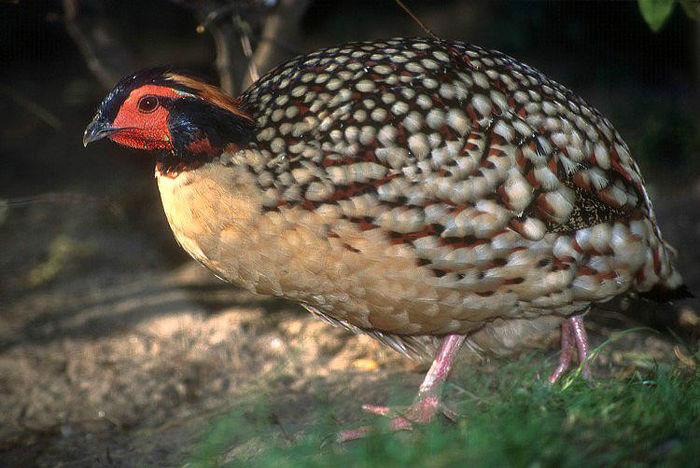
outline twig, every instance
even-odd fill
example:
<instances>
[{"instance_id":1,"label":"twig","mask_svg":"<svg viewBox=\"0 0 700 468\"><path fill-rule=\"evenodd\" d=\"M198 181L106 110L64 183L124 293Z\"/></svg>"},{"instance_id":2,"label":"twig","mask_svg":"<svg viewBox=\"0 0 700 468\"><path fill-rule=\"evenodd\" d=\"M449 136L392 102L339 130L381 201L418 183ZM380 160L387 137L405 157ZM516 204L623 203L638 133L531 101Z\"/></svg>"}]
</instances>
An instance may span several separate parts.
<instances>
[{"instance_id":1,"label":"twig","mask_svg":"<svg viewBox=\"0 0 700 468\"><path fill-rule=\"evenodd\" d=\"M9 206L24 206L39 203L67 203L71 204L78 203L91 203L100 204L109 203L109 199L106 197L83 193L75 192L48 192L26 197L17 197L6 200Z\"/></svg>"},{"instance_id":2,"label":"twig","mask_svg":"<svg viewBox=\"0 0 700 468\"><path fill-rule=\"evenodd\" d=\"M67 31L78 47L85 60L87 65L91 72L95 75L102 86L108 88L114 85L118 77L108 71L99 58L92 43L87 36L78 25L76 20L78 13L78 4L77 0L63 0L64 12L64 23Z\"/></svg>"},{"instance_id":3,"label":"twig","mask_svg":"<svg viewBox=\"0 0 700 468\"><path fill-rule=\"evenodd\" d=\"M437 35L424 24L403 2L402 0L395 0L396 3L416 22L424 31L426 33L434 39L441 39Z\"/></svg>"},{"instance_id":4,"label":"twig","mask_svg":"<svg viewBox=\"0 0 700 468\"><path fill-rule=\"evenodd\" d=\"M206 31L210 32L215 44L215 67L219 76L219 84L223 91L230 95L235 95L239 90L237 85L243 78L245 62L243 52L236 44L236 27L230 16L239 11L243 6L239 2L231 1L215 9L211 2L188 2L181 0L170 0L175 3L194 11L199 23L196 28L197 33L202 34Z\"/></svg>"},{"instance_id":5,"label":"twig","mask_svg":"<svg viewBox=\"0 0 700 468\"><path fill-rule=\"evenodd\" d=\"M5 94L16 103L54 129L58 129L62 127L62 123L58 117L42 106L26 97L16 90L0 83L0 93Z\"/></svg>"},{"instance_id":6,"label":"twig","mask_svg":"<svg viewBox=\"0 0 700 468\"><path fill-rule=\"evenodd\" d=\"M259 77L258 69L253 59L253 51L249 36L251 28L249 24L243 20L240 16L235 16L235 23L240 32L240 37L241 47L244 54L248 61L248 76L251 82L257 81Z\"/></svg>"},{"instance_id":7,"label":"twig","mask_svg":"<svg viewBox=\"0 0 700 468\"><path fill-rule=\"evenodd\" d=\"M229 48L229 39L232 28L230 25L219 25L212 23L208 29L214 40L216 53L215 64L219 77L220 86L224 92L233 95L234 91L234 80L233 65Z\"/></svg>"},{"instance_id":8,"label":"twig","mask_svg":"<svg viewBox=\"0 0 700 468\"><path fill-rule=\"evenodd\" d=\"M266 18L261 36L267 38L274 38L274 40L259 42L252 60L258 70L265 73L275 64L288 56L280 51L289 51L290 47L275 47L279 43L293 44L298 42L299 30L299 24L310 2L309 0L280 0L274 11ZM253 82L246 79L243 83L243 89Z\"/></svg>"},{"instance_id":9,"label":"twig","mask_svg":"<svg viewBox=\"0 0 700 468\"><path fill-rule=\"evenodd\" d=\"M0 222L5 214L5 218L9 209L23 207L38 204L55 204L62 205L71 204L75 205L79 204L84 205L101 206L105 208L112 214L119 218L123 216L122 210L119 205L110 198L105 196L99 196L85 193L75 192L49 192L30 196L5 199L0 199Z\"/></svg>"},{"instance_id":10,"label":"twig","mask_svg":"<svg viewBox=\"0 0 700 468\"><path fill-rule=\"evenodd\" d=\"M208 30L214 38L216 53L215 66L219 75L221 88L233 96L238 91L247 87L274 64L293 53L299 53L298 49L285 44L293 43L298 34L298 25L311 0L279 0L272 11L258 2L249 3L230 0L226 3L215 8L211 2L187 2L183 0L170 0L184 7L194 10L199 20L196 30L201 34ZM258 41L254 32L262 21L264 19L262 36L268 39ZM255 48L251 42L251 37L256 41Z\"/></svg>"},{"instance_id":11,"label":"twig","mask_svg":"<svg viewBox=\"0 0 700 468\"><path fill-rule=\"evenodd\" d=\"M268 42L281 50L282 50L289 54L298 55L304 54L304 49L296 45L292 44L287 44L274 38L269 37L265 37L257 35L251 31L250 36L255 42L260 43Z\"/></svg>"},{"instance_id":12,"label":"twig","mask_svg":"<svg viewBox=\"0 0 700 468\"><path fill-rule=\"evenodd\" d=\"M223 16L232 14L239 9L240 5L235 4L237 3L230 3L214 10L206 14L204 18L200 23L199 27L203 28L205 31L213 23L217 21Z\"/></svg>"}]
</instances>

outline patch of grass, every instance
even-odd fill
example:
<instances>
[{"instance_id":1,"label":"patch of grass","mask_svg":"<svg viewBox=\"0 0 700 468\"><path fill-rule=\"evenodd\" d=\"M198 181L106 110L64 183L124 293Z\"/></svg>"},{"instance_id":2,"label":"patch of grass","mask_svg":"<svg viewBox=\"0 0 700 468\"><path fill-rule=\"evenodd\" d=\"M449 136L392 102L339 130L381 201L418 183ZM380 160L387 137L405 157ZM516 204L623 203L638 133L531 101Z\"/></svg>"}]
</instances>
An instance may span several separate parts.
<instances>
[{"instance_id":1,"label":"patch of grass","mask_svg":"<svg viewBox=\"0 0 700 468\"><path fill-rule=\"evenodd\" d=\"M546 362L539 353L505 364L495 373L480 372L479 367L459 368L447 390L447 401L458 406L461 417L457 424L438 421L410 432L391 434L386 431L386 420L375 419L376 432L366 439L343 444L321 444L341 427L332 419L330 408L338 402L327 402L328 407L310 410L314 415L314 428L292 435L286 434L270 417L271 412L262 395L241 403L240 409L215 422L207 435L190 454L187 466L265 466L286 467L309 466L432 466L564 466L635 465L692 466L700 459L700 379L698 373L682 365L659 364L644 376L637 371L631 378L584 381L580 379L567 380L565 385L549 386L543 377L551 362ZM400 395L407 403L410 395ZM359 421L344 428L363 424Z\"/></svg>"}]
</instances>

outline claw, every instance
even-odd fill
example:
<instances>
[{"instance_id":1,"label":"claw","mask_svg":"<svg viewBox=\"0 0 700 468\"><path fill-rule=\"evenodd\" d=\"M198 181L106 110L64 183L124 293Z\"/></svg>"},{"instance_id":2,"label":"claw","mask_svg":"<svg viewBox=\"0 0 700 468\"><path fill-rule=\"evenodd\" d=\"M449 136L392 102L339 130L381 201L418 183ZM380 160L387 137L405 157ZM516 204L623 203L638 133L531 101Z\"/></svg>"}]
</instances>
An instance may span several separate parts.
<instances>
[{"instance_id":1,"label":"claw","mask_svg":"<svg viewBox=\"0 0 700 468\"><path fill-rule=\"evenodd\" d=\"M443 404L436 396L432 395L428 398L424 397L409 407L402 409L397 409L385 406L370 405L366 404L362 406L363 410L375 415L383 417L392 416L389 427L392 432L408 430L412 430L415 424L426 424L433 420L438 411L451 421L455 422L458 416L457 412ZM336 439L340 443L365 437L372 430L371 426L362 426L354 429L338 432Z\"/></svg>"},{"instance_id":2,"label":"claw","mask_svg":"<svg viewBox=\"0 0 700 468\"><path fill-rule=\"evenodd\" d=\"M361 426L355 429L340 431L337 433L335 438L337 443L342 443L363 438L368 435L372 428L369 426Z\"/></svg>"},{"instance_id":3,"label":"claw","mask_svg":"<svg viewBox=\"0 0 700 468\"><path fill-rule=\"evenodd\" d=\"M361 406L364 411L365 411L378 416L387 416L391 410L390 409L389 407L383 406L379 406L373 405L365 404Z\"/></svg>"},{"instance_id":4,"label":"claw","mask_svg":"<svg viewBox=\"0 0 700 468\"><path fill-rule=\"evenodd\" d=\"M440 404L440 410L443 415L449 420L454 423L456 423L458 419L459 415L459 414L455 409L451 408L444 404Z\"/></svg>"}]
</instances>

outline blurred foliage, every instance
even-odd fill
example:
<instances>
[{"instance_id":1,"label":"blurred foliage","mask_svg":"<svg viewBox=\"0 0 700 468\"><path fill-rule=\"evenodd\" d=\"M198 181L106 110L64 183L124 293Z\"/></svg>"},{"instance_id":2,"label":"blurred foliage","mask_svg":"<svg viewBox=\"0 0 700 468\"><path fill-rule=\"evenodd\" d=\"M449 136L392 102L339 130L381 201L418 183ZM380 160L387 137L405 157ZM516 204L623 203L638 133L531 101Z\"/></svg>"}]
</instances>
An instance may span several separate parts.
<instances>
[{"instance_id":1,"label":"blurred foliage","mask_svg":"<svg viewBox=\"0 0 700 468\"><path fill-rule=\"evenodd\" d=\"M676 0L638 0L639 8L644 19L652 30L656 32L660 31L666 23L675 9L676 3L680 3L688 18L697 19L700 17L700 2L697 0L680 0L680 2Z\"/></svg>"},{"instance_id":2,"label":"blurred foliage","mask_svg":"<svg viewBox=\"0 0 700 468\"><path fill-rule=\"evenodd\" d=\"M28 282L29 286L34 288L53 280L64 270L67 265L72 264L75 260L88 257L94 252L95 246L89 243L82 243L63 235L53 240L49 246L46 260L31 270L28 275Z\"/></svg>"},{"instance_id":3,"label":"blurred foliage","mask_svg":"<svg viewBox=\"0 0 700 468\"><path fill-rule=\"evenodd\" d=\"M688 17L692 19L696 20L700 19L700 0L680 0L681 5L685 12Z\"/></svg>"},{"instance_id":4,"label":"blurred foliage","mask_svg":"<svg viewBox=\"0 0 700 468\"><path fill-rule=\"evenodd\" d=\"M665 170L676 174L681 178L690 176L700 170L700 134L696 118L686 111L676 102L661 99L657 99L649 109L638 112L640 131L636 132L635 138L631 139L630 145L633 150L636 159L656 171Z\"/></svg>"},{"instance_id":5,"label":"blurred foliage","mask_svg":"<svg viewBox=\"0 0 700 468\"><path fill-rule=\"evenodd\" d=\"M273 415L274 411L261 401L265 396L252 394L249 401L240 402L240 409L216 421L202 442L194 448L185 466L266 466L289 467L316 466L359 466L368 467L399 466L573 466L630 465L693 466L700 456L700 375L681 361L676 365L657 365L649 371L636 371L613 379L588 381L576 379L561 386L550 386L538 376L547 375L542 360L532 355L506 364L495 374L479 372L479 367L464 368L449 386L462 416L456 425L437 421L408 433L389 433L386 420L375 420L375 432L366 439L340 445L331 442L338 426L328 408L316 413L317 427L304 435L289 434ZM700 356L697 351L692 358L694 364Z\"/></svg>"},{"instance_id":6,"label":"blurred foliage","mask_svg":"<svg viewBox=\"0 0 700 468\"><path fill-rule=\"evenodd\" d=\"M638 0L640 10L644 19L653 31L659 31L667 21L674 9L675 5L675 0Z\"/></svg>"}]
</instances>

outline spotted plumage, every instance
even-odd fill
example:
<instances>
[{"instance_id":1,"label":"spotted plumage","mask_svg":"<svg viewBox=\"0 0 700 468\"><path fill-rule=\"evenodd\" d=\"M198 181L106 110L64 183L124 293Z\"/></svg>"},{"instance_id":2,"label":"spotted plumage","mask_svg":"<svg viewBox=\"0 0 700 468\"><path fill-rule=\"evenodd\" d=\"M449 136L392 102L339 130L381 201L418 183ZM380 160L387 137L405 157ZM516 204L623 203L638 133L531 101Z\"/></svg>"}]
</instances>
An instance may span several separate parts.
<instances>
[{"instance_id":1,"label":"spotted plumage","mask_svg":"<svg viewBox=\"0 0 700 468\"><path fill-rule=\"evenodd\" d=\"M245 151L223 155L222 162L251 174L260 203L260 216L277 220L290 230L315 217L322 227L308 243L327 251L338 266L371 267L352 258L376 255L375 262L411 261L409 271L387 273L379 284L396 275L390 290L419 280L426 292L380 299L361 285L376 282L370 272L354 269L345 296L293 287L296 298L325 314L363 328L403 334L466 333L494 320L554 314L565 316L585 309L591 301L603 301L630 290L645 291L660 283L672 290L681 280L669 263L673 254L657 231L640 172L625 143L604 117L569 90L506 55L457 42L422 39L399 39L382 42L352 44L321 50L283 64L253 85L241 98L242 108L256 120L256 137ZM316 258L298 259L296 276L314 270ZM289 293L283 286L265 291L288 297Z\"/></svg>"},{"instance_id":2,"label":"spotted plumage","mask_svg":"<svg viewBox=\"0 0 700 468\"><path fill-rule=\"evenodd\" d=\"M623 139L600 113L566 88L505 54L454 41L417 38L354 43L316 51L281 64L234 99L188 75L169 70L145 71L126 78L107 97L83 137L86 143L106 136L123 145L161 151L156 173L166 217L181 247L218 276L252 291L290 299L333 323L374 336L406 354L421 354L441 339L441 348L412 409L418 422L437 412L436 386L446 375L461 344L479 352L508 353L561 325L563 351L559 366L550 379L554 382L568 367L574 342L583 362L589 350L581 317L592 305L629 292L682 296L681 277L673 265L675 251L663 240L639 169Z\"/></svg>"}]
</instances>

